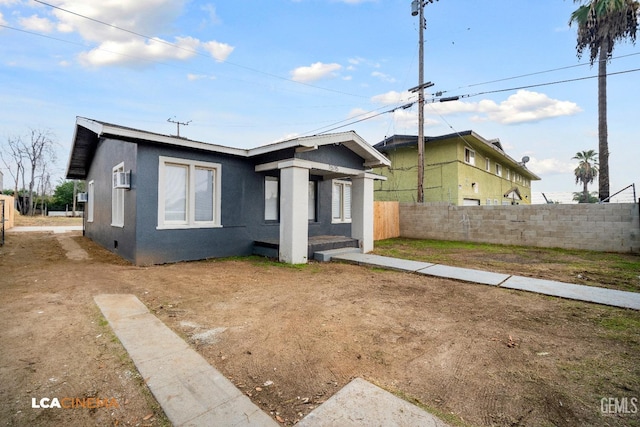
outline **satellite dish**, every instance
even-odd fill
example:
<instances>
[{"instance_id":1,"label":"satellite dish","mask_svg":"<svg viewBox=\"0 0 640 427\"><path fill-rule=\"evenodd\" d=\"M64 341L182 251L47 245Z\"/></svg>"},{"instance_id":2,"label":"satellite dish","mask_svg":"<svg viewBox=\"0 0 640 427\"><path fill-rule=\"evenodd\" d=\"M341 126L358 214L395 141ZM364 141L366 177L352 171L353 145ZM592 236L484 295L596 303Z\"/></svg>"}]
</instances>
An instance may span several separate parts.
<instances>
[{"instance_id":1,"label":"satellite dish","mask_svg":"<svg viewBox=\"0 0 640 427\"><path fill-rule=\"evenodd\" d=\"M530 161L530 160L529 156L524 156L522 159L522 163L523 165Z\"/></svg>"}]
</instances>

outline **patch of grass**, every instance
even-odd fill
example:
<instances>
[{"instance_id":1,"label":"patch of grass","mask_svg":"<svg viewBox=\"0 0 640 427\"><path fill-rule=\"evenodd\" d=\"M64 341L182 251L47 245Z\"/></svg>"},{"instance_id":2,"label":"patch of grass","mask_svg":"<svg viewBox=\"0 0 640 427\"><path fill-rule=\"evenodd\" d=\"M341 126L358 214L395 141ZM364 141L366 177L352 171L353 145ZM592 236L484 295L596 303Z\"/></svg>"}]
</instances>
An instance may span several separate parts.
<instances>
[{"instance_id":1,"label":"patch of grass","mask_svg":"<svg viewBox=\"0 0 640 427\"><path fill-rule=\"evenodd\" d=\"M520 246L454 241L427 240L400 238L394 238L376 242L374 253L378 255L490 271L498 273L515 274L593 286L597 286L636 292L640 292L640 255L627 253L607 253L584 250Z\"/></svg>"},{"instance_id":2,"label":"patch of grass","mask_svg":"<svg viewBox=\"0 0 640 427\"><path fill-rule=\"evenodd\" d=\"M449 425L456 427L464 427L469 426L460 417L450 412L446 412L442 410L424 403L418 399L400 390L395 389L387 390L387 391L404 400L420 408L437 417ZM380 385L376 383L377 387L385 388Z\"/></svg>"},{"instance_id":3,"label":"patch of grass","mask_svg":"<svg viewBox=\"0 0 640 427\"><path fill-rule=\"evenodd\" d=\"M604 328L610 331L621 332L632 332L636 333L640 332L640 319L636 318L618 316L608 317L609 318L600 319L599 324Z\"/></svg>"}]
</instances>

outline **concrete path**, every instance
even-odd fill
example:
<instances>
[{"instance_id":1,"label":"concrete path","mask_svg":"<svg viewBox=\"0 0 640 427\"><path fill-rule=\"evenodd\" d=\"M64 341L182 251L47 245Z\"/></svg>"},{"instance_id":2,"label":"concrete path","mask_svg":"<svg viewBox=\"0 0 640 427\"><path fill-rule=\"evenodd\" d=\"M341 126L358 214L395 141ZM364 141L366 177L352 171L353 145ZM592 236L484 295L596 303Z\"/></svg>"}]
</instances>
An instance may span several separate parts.
<instances>
[{"instance_id":1,"label":"concrete path","mask_svg":"<svg viewBox=\"0 0 640 427\"><path fill-rule=\"evenodd\" d=\"M320 406L311 412L296 425L300 427L354 427L371 426L400 427L447 427L445 423L427 412L360 378L356 378Z\"/></svg>"},{"instance_id":2,"label":"concrete path","mask_svg":"<svg viewBox=\"0 0 640 427\"><path fill-rule=\"evenodd\" d=\"M246 396L154 315L133 295L98 295L94 299L116 335L126 349L144 380L169 419L174 426L258 426L274 427L280 425L250 401ZM423 410L362 379L357 378L301 420L297 425L306 427L394 426L401 427L448 427L445 423Z\"/></svg>"},{"instance_id":3,"label":"concrete path","mask_svg":"<svg viewBox=\"0 0 640 427\"><path fill-rule=\"evenodd\" d=\"M133 295L98 295L94 299L116 335L126 349L146 383L169 419L174 426L255 426L276 427L278 423L252 403L250 399L246 396L196 352L183 340L166 326L155 316Z\"/></svg>"},{"instance_id":4,"label":"concrete path","mask_svg":"<svg viewBox=\"0 0 640 427\"><path fill-rule=\"evenodd\" d=\"M547 295L623 308L628 308L640 310L640 293L606 289L597 287L580 285L491 272L413 261L375 255L355 253L332 255L332 260L344 261L364 265L453 279L474 283L497 286L505 288L528 291Z\"/></svg>"},{"instance_id":5,"label":"concrete path","mask_svg":"<svg viewBox=\"0 0 640 427\"><path fill-rule=\"evenodd\" d=\"M32 232L43 232L64 233L74 231L82 231L84 226L80 225L81 226L18 226L10 228L5 231L7 233Z\"/></svg>"}]
</instances>

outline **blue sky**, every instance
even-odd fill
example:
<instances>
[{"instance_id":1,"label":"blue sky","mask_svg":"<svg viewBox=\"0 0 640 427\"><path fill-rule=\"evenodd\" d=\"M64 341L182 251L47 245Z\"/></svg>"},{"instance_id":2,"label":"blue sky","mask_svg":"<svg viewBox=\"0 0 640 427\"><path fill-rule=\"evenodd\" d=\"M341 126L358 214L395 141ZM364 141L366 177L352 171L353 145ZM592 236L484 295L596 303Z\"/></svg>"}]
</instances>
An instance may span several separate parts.
<instances>
[{"instance_id":1,"label":"blue sky","mask_svg":"<svg viewBox=\"0 0 640 427\"><path fill-rule=\"evenodd\" d=\"M5 145L7 137L26 134L30 128L51 130L59 144L56 178L64 176L76 115L160 133L176 133L168 118L191 123L180 130L183 137L234 147L253 147L300 135L310 135L349 123L336 131L355 130L372 145L395 133L417 134L417 107L350 124L369 115L383 112L412 100L407 90L417 84L418 56L418 18L410 16L410 0L290 0L251 1L123 0L118 1L50 0L47 5L27 0L0 0L0 144ZM591 79L517 90L524 86L594 76L597 70L575 56L575 29L568 26L569 15L577 7L572 1L444 0L426 5L425 79L436 84L427 91L464 96L460 101L425 105L425 134L433 136L471 129L488 139L499 138L509 155L518 159L527 154L531 160L527 166L543 179L533 184L533 191L581 191L574 183L572 156L579 151L597 148L597 81ZM610 166L612 192L638 181L637 164L640 154L638 139L638 71L608 77ZM618 45L608 69L612 73L640 68L640 48L627 43ZM50 6L56 6L130 31L113 28ZM6 188L13 184L2 164ZM157 39L152 41L131 32Z\"/></svg>"}]
</instances>

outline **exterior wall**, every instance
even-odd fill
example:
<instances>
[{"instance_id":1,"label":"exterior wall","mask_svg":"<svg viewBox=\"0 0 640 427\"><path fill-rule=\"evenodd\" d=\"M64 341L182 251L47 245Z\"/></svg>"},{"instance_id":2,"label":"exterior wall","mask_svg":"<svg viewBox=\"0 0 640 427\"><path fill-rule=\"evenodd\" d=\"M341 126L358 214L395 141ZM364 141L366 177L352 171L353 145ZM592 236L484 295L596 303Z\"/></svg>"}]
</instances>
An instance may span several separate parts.
<instances>
[{"instance_id":1,"label":"exterior wall","mask_svg":"<svg viewBox=\"0 0 640 427\"><path fill-rule=\"evenodd\" d=\"M492 206L464 207L444 204L412 204L400 203L400 236L407 238L484 242L498 244L577 249L617 252L640 252L640 213L638 204L599 204Z\"/></svg>"},{"instance_id":2,"label":"exterior wall","mask_svg":"<svg viewBox=\"0 0 640 427\"><path fill-rule=\"evenodd\" d=\"M475 153L475 167L464 162L464 150L467 146L462 141L453 144L451 140L436 141L425 144L425 180L423 185L425 202L445 202L461 206L464 199L478 199L481 205L487 205L487 199L491 200L493 205L497 199L499 205L510 200L503 197L510 189L517 186L522 197L520 204L531 204L531 185L515 181L514 172L522 172L522 168L506 162L505 158L498 157L495 152L472 146ZM387 181L375 183L375 201L386 201L415 202L417 197L417 162L418 156L416 147L402 147L397 149L392 149L386 154L392 161L392 168L376 168L375 172L388 177ZM495 174L495 163L502 165L502 178ZM484 169L487 156L490 160L490 172ZM510 178L506 179L507 168L510 172Z\"/></svg>"},{"instance_id":3,"label":"exterior wall","mask_svg":"<svg viewBox=\"0 0 640 427\"><path fill-rule=\"evenodd\" d=\"M85 235L109 250L113 251L129 261L135 262L136 242L136 199L137 189L136 144L112 139L103 139L98 144L92 164L87 176L87 183L93 180L95 196L94 211L94 221L85 223ZM124 227L111 227L112 201L112 168L120 163L124 161L124 169L132 171L132 189L124 191Z\"/></svg>"}]
</instances>

